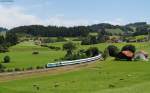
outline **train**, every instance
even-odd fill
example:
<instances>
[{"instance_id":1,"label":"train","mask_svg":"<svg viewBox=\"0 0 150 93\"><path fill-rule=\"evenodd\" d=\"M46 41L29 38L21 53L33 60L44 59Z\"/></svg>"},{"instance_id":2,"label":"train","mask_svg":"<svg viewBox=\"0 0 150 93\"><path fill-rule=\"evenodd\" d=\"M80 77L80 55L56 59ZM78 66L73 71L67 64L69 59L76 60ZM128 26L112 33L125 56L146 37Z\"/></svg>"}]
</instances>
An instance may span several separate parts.
<instances>
[{"instance_id":1,"label":"train","mask_svg":"<svg viewBox=\"0 0 150 93\"><path fill-rule=\"evenodd\" d=\"M77 64L86 63L98 60L98 59L102 58L102 55L101 54L97 55L98 56L88 58L76 60L68 61L64 61L60 62L50 63L46 64L47 69L48 68L51 68L63 66L73 65Z\"/></svg>"}]
</instances>

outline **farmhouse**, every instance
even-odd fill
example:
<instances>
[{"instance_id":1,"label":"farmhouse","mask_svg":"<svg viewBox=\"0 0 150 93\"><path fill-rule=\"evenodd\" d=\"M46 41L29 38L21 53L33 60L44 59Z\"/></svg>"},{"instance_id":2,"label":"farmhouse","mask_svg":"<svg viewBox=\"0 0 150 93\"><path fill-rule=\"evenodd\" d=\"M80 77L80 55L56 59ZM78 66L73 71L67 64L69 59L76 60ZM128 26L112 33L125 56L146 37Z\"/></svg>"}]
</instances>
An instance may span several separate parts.
<instances>
[{"instance_id":1,"label":"farmhouse","mask_svg":"<svg viewBox=\"0 0 150 93\"><path fill-rule=\"evenodd\" d=\"M137 52L134 57L133 60L139 60L148 61L148 53L147 53L144 51L139 51L141 52Z\"/></svg>"},{"instance_id":2,"label":"farmhouse","mask_svg":"<svg viewBox=\"0 0 150 93\"><path fill-rule=\"evenodd\" d=\"M134 56L134 53L128 50L126 51L122 51L118 54L117 59L120 60L131 61Z\"/></svg>"}]
</instances>

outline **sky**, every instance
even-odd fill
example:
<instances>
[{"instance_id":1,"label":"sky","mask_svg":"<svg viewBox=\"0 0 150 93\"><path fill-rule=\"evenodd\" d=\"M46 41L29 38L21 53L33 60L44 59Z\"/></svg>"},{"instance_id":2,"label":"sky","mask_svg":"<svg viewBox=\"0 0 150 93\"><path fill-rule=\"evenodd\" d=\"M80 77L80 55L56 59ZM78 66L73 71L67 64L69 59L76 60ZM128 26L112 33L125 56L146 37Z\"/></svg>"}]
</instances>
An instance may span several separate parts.
<instances>
[{"instance_id":1,"label":"sky","mask_svg":"<svg viewBox=\"0 0 150 93\"><path fill-rule=\"evenodd\" d=\"M124 25L129 23L140 22L146 22L150 23L150 0L0 0L0 27L5 27L10 28L18 26L27 25L43 25L48 26L46 25L68 26L88 25L100 23L110 23L116 25Z\"/></svg>"}]
</instances>

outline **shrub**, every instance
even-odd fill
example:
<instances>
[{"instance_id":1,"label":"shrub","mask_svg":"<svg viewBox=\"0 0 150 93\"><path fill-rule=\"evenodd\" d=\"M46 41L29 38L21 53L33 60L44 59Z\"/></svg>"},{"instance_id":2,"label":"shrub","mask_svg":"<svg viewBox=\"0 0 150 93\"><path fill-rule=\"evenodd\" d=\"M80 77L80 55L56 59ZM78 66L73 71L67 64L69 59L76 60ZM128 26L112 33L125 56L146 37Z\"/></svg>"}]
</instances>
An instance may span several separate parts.
<instances>
[{"instance_id":1,"label":"shrub","mask_svg":"<svg viewBox=\"0 0 150 93\"><path fill-rule=\"evenodd\" d=\"M4 59L4 63L9 63L10 61L10 57L9 56L5 56Z\"/></svg>"},{"instance_id":2,"label":"shrub","mask_svg":"<svg viewBox=\"0 0 150 93\"><path fill-rule=\"evenodd\" d=\"M56 42L63 42L68 41L63 37L57 37Z\"/></svg>"},{"instance_id":3,"label":"shrub","mask_svg":"<svg viewBox=\"0 0 150 93\"><path fill-rule=\"evenodd\" d=\"M35 51L31 54L36 55L40 53L37 51Z\"/></svg>"},{"instance_id":4,"label":"shrub","mask_svg":"<svg viewBox=\"0 0 150 93\"><path fill-rule=\"evenodd\" d=\"M42 66L37 66L36 69L44 69L44 67Z\"/></svg>"},{"instance_id":5,"label":"shrub","mask_svg":"<svg viewBox=\"0 0 150 93\"><path fill-rule=\"evenodd\" d=\"M48 46L48 48L55 50L61 50L61 48L59 47L52 46Z\"/></svg>"},{"instance_id":6,"label":"shrub","mask_svg":"<svg viewBox=\"0 0 150 93\"><path fill-rule=\"evenodd\" d=\"M97 37L95 36L90 35L87 37L82 39L81 45L88 45L97 44L98 42Z\"/></svg>"},{"instance_id":7,"label":"shrub","mask_svg":"<svg viewBox=\"0 0 150 93\"><path fill-rule=\"evenodd\" d=\"M25 70L33 70L33 67L30 67Z\"/></svg>"},{"instance_id":8,"label":"shrub","mask_svg":"<svg viewBox=\"0 0 150 93\"><path fill-rule=\"evenodd\" d=\"M0 53L3 53L8 52L8 47L3 45L0 45Z\"/></svg>"},{"instance_id":9,"label":"shrub","mask_svg":"<svg viewBox=\"0 0 150 93\"><path fill-rule=\"evenodd\" d=\"M88 49L87 48L86 55L86 56L91 57L93 57L99 54L100 52L98 48L96 47L92 47Z\"/></svg>"},{"instance_id":10,"label":"shrub","mask_svg":"<svg viewBox=\"0 0 150 93\"><path fill-rule=\"evenodd\" d=\"M15 68L14 71L21 71L21 69L19 68Z\"/></svg>"},{"instance_id":11,"label":"shrub","mask_svg":"<svg viewBox=\"0 0 150 93\"><path fill-rule=\"evenodd\" d=\"M116 46L112 45L111 45L107 47L109 54L109 56L114 57L116 57L118 55L119 51L119 50Z\"/></svg>"},{"instance_id":12,"label":"shrub","mask_svg":"<svg viewBox=\"0 0 150 93\"><path fill-rule=\"evenodd\" d=\"M5 70L4 71L5 67L1 64L0 65L0 72L4 72Z\"/></svg>"},{"instance_id":13,"label":"shrub","mask_svg":"<svg viewBox=\"0 0 150 93\"><path fill-rule=\"evenodd\" d=\"M11 69L7 69L7 72L13 72L15 70Z\"/></svg>"},{"instance_id":14,"label":"shrub","mask_svg":"<svg viewBox=\"0 0 150 93\"><path fill-rule=\"evenodd\" d=\"M102 56L105 61L108 57L109 55L109 52L107 48L106 48L103 53Z\"/></svg>"},{"instance_id":15,"label":"shrub","mask_svg":"<svg viewBox=\"0 0 150 93\"><path fill-rule=\"evenodd\" d=\"M132 52L135 53L136 49L134 45L125 45L122 49L121 51L127 51L127 50Z\"/></svg>"},{"instance_id":16,"label":"shrub","mask_svg":"<svg viewBox=\"0 0 150 93\"><path fill-rule=\"evenodd\" d=\"M73 52L76 48L76 44L72 42L68 42L63 45L63 50L66 50L67 52L66 56L74 54L73 53Z\"/></svg>"}]
</instances>

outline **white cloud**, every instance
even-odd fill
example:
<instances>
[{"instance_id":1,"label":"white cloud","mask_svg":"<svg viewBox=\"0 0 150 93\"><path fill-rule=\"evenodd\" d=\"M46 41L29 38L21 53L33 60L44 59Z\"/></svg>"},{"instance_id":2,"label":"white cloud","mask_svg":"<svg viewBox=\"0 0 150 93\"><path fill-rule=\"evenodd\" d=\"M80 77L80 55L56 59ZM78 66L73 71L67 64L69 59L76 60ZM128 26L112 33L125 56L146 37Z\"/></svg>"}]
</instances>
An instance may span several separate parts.
<instances>
[{"instance_id":1,"label":"white cloud","mask_svg":"<svg viewBox=\"0 0 150 93\"><path fill-rule=\"evenodd\" d=\"M29 14L25 14L24 11L25 10L19 7L12 7L0 6L0 26L5 27L11 28L14 27L24 25L40 24L43 25L51 25L66 26L82 25L87 25L91 22L86 21L88 20L74 19L66 19L63 15L59 16L50 17L45 19L42 19L37 16Z\"/></svg>"},{"instance_id":2,"label":"white cloud","mask_svg":"<svg viewBox=\"0 0 150 93\"><path fill-rule=\"evenodd\" d=\"M114 20L106 21L91 20L79 19L69 19L64 17L66 16L59 14L61 15L51 16L49 18L43 19L37 16L29 14L26 14L24 9L20 7L16 7L12 6L11 7L5 6L0 5L0 27L5 27L10 28L18 26L27 25L31 25L36 24L45 25L45 26L49 25L66 26L68 27L69 26L86 25L94 24L99 23L110 23L116 25L124 25L125 23L125 21L124 20L119 18Z\"/></svg>"},{"instance_id":3,"label":"white cloud","mask_svg":"<svg viewBox=\"0 0 150 93\"><path fill-rule=\"evenodd\" d=\"M108 21L104 21L105 23L109 23L115 25L125 25L126 23L123 19L119 18L116 19Z\"/></svg>"}]
</instances>

